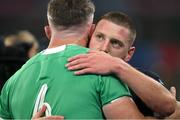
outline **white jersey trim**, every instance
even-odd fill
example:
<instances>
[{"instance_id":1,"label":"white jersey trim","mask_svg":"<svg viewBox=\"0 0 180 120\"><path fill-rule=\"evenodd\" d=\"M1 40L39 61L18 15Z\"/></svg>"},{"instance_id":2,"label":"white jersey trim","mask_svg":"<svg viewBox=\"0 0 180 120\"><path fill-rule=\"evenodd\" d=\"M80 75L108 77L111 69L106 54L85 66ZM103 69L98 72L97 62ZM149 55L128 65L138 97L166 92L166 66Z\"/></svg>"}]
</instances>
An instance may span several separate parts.
<instances>
[{"instance_id":1,"label":"white jersey trim","mask_svg":"<svg viewBox=\"0 0 180 120\"><path fill-rule=\"evenodd\" d=\"M63 46L58 46L58 47L46 49L43 51L42 52L43 55L46 55L56 53L62 51L64 51L66 47L66 45L61 45Z\"/></svg>"}]
</instances>

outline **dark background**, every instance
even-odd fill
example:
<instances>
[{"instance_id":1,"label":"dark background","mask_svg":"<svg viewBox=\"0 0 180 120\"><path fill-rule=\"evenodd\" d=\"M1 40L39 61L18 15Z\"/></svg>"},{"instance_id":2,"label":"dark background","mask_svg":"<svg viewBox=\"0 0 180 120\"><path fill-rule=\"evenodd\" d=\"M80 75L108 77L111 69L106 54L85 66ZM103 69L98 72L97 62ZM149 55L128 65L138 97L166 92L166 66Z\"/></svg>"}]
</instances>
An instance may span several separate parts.
<instances>
[{"instance_id":1,"label":"dark background","mask_svg":"<svg viewBox=\"0 0 180 120\"><path fill-rule=\"evenodd\" d=\"M124 12L130 16L133 20L136 26L137 30L137 38L135 44L137 50L133 58L130 62L133 65L137 67L142 67L146 69L152 70L158 73L164 81L167 88L171 86L176 86L178 91L177 95L180 100L180 0L94 0L96 7L95 19L96 19L103 14L109 11L120 11ZM19 30L28 30L34 34L40 42L46 37L43 30L43 26L47 23L46 18L46 8L48 0L0 0L0 35L3 36L17 32Z\"/></svg>"}]
</instances>

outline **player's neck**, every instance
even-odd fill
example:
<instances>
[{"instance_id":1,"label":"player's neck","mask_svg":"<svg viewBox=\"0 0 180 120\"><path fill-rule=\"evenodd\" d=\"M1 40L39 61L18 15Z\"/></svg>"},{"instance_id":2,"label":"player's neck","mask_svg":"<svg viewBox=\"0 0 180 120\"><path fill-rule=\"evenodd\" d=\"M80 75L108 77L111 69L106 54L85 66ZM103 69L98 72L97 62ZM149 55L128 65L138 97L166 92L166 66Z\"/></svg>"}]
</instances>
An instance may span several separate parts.
<instances>
[{"instance_id":1,"label":"player's neck","mask_svg":"<svg viewBox=\"0 0 180 120\"><path fill-rule=\"evenodd\" d=\"M48 48L52 48L57 47L63 45L72 44L76 44L82 46L84 46L85 47L87 43L86 37L81 36L83 35L73 34L74 33L70 34L64 35L62 37L62 34L60 34L52 36L49 44Z\"/></svg>"}]
</instances>

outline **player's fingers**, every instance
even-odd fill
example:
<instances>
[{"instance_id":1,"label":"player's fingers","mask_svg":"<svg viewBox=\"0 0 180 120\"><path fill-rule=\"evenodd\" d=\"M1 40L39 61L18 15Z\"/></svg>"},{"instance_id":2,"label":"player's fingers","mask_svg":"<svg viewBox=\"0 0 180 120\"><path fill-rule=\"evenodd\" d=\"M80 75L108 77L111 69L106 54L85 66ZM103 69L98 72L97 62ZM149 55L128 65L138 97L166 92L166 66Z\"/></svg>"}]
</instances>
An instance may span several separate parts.
<instances>
[{"instance_id":1,"label":"player's fingers","mask_svg":"<svg viewBox=\"0 0 180 120\"><path fill-rule=\"evenodd\" d=\"M79 70L74 72L75 75L80 75L84 74L93 73L93 70L90 68L84 68L86 69Z\"/></svg>"},{"instance_id":2,"label":"player's fingers","mask_svg":"<svg viewBox=\"0 0 180 120\"><path fill-rule=\"evenodd\" d=\"M79 54L81 55L77 55L70 58L68 58L68 62L69 62L73 61L77 59L84 58L88 57L87 54Z\"/></svg>"},{"instance_id":3,"label":"player's fingers","mask_svg":"<svg viewBox=\"0 0 180 120\"><path fill-rule=\"evenodd\" d=\"M42 116L45 112L47 108L44 104L41 109L40 108L40 112L39 110L35 115L35 117L34 115L32 119L36 119Z\"/></svg>"},{"instance_id":4,"label":"player's fingers","mask_svg":"<svg viewBox=\"0 0 180 120\"><path fill-rule=\"evenodd\" d=\"M83 63L81 64L70 66L69 65L68 70L74 70L83 69L88 67L88 64L87 63Z\"/></svg>"},{"instance_id":5,"label":"player's fingers","mask_svg":"<svg viewBox=\"0 0 180 120\"><path fill-rule=\"evenodd\" d=\"M64 66L69 67L81 64L86 63L88 61L84 58L78 58L80 59L76 59L69 62Z\"/></svg>"}]
</instances>

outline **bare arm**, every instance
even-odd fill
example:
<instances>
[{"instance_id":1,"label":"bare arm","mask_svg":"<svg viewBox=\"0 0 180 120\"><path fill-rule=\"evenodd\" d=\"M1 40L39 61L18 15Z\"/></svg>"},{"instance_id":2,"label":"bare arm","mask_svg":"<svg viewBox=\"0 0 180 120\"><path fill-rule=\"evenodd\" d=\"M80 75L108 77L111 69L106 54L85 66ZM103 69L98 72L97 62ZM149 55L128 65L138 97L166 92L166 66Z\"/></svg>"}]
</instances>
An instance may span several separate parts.
<instances>
[{"instance_id":1,"label":"bare arm","mask_svg":"<svg viewBox=\"0 0 180 120\"><path fill-rule=\"evenodd\" d=\"M155 112L156 112L163 116L167 116L173 113L175 109L175 100L171 93L163 86L152 78L140 72L134 68L124 62L120 61L118 61L123 63L118 64L116 69L117 69L115 73L119 78L128 84L128 85L143 101L149 107Z\"/></svg>"},{"instance_id":2,"label":"bare arm","mask_svg":"<svg viewBox=\"0 0 180 120\"><path fill-rule=\"evenodd\" d=\"M174 113L168 117L166 118L169 119L180 119L180 101L176 101L176 108ZM171 87L170 92L171 90L172 95L176 98L176 88L175 87Z\"/></svg>"},{"instance_id":3,"label":"bare arm","mask_svg":"<svg viewBox=\"0 0 180 120\"><path fill-rule=\"evenodd\" d=\"M175 100L171 93L163 86L159 83L146 75L140 72L127 63L122 60L123 59L113 57L103 52L96 51L92 51L87 54L79 55L69 59L69 63L65 66L67 66L69 70L74 70L81 69L75 72L77 75L89 73L104 74L108 74L113 73L117 75L122 81L126 82L131 89L142 99L144 103L148 106L154 111L161 114L162 115L167 116L174 112L175 108Z\"/></svg>"},{"instance_id":4,"label":"bare arm","mask_svg":"<svg viewBox=\"0 0 180 120\"><path fill-rule=\"evenodd\" d=\"M176 108L174 113L167 118L169 119L180 119L180 101L176 101Z\"/></svg>"},{"instance_id":5,"label":"bare arm","mask_svg":"<svg viewBox=\"0 0 180 120\"><path fill-rule=\"evenodd\" d=\"M122 97L117 100L104 106L103 107L103 111L107 119L143 119L147 118L145 117L141 114L133 101L130 97ZM151 119L153 119L152 116Z\"/></svg>"}]
</instances>

